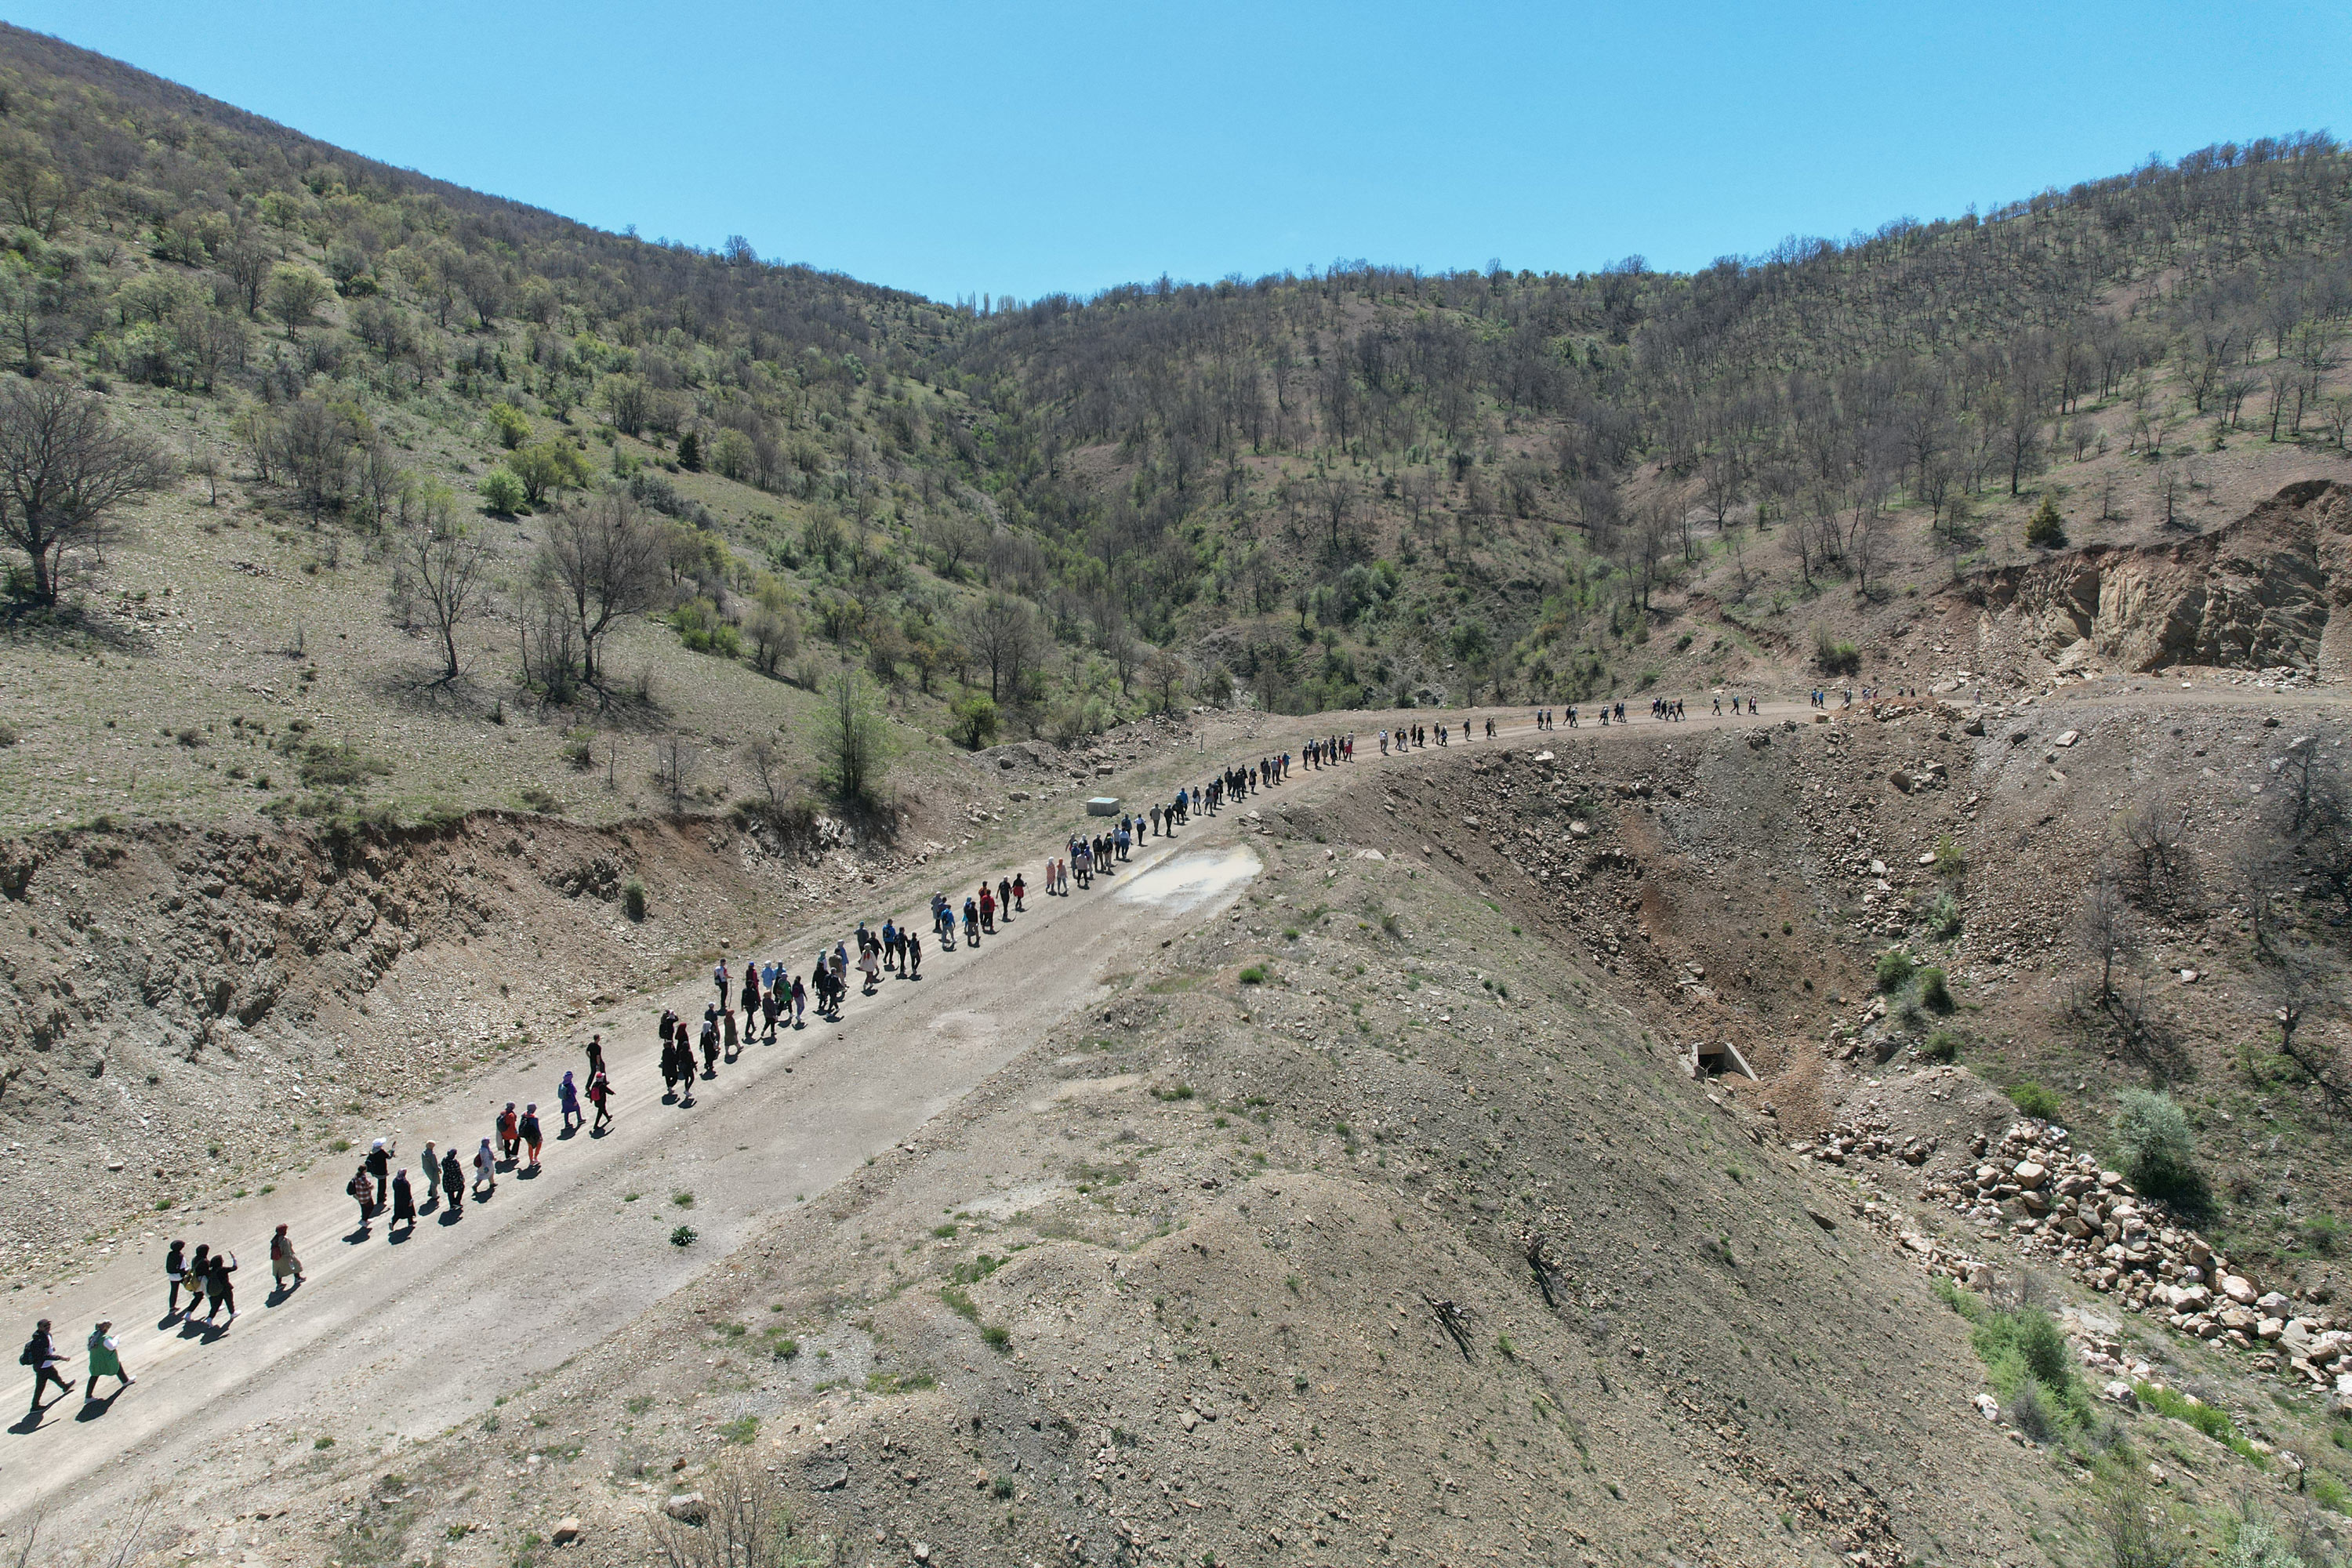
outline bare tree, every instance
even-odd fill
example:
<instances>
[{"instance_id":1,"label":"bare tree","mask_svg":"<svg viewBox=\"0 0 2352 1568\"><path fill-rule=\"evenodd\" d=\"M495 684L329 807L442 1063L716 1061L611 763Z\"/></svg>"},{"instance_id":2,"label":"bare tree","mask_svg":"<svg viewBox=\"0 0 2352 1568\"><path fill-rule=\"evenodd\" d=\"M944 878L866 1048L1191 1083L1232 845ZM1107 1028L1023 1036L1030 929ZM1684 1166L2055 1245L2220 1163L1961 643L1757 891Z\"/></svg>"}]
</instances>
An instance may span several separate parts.
<instances>
[{"instance_id":1,"label":"bare tree","mask_svg":"<svg viewBox=\"0 0 2352 1568\"><path fill-rule=\"evenodd\" d=\"M2144 892L2151 893L2173 874L2181 854L2183 833L2180 810L2159 790L2144 796L2126 811L2120 823L2120 833L2137 862L2138 878Z\"/></svg>"},{"instance_id":2,"label":"bare tree","mask_svg":"<svg viewBox=\"0 0 2352 1568\"><path fill-rule=\"evenodd\" d=\"M100 551L121 536L115 515L120 508L167 486L174 468L161 447L142 434L118 427L99 398L60 384L35 384L0 390L0 540L26 557L31 566L30 597L41 606L57 603L60 568L68 552Z\"/></svg>"},{"instance_id":3,"label":"bare tree","mask_svg":"<svg viewBox=\"0 0 2352 1568\"><path fill-rule=\"evenodd\" d=\"M2095 1003L2104 1007L2115 1003L2119 994L2116 981L2119 970L2126 972L2136 963L2139 951L2138 935L2124 891L2113 875L2103 870L2085 897L2077 918L2077 943L2100 971Z\"/></svg>"},{"instance_id":4,"label":"bare tree","mask_svg":"<svg viewBox=\"0 0 2352 1568\"><path fill-rule=\"evenodd\" d=\"M1002 700L1007 686L1017 690L1021 676L1034 660L1041 639L1035 612L1026 601L999 591L966 609L962 621L965 643L978 661L988 668L992 700Z\"/></svg>"},{"instance_id":5,"label":"bare tree","mask_svg":"<svg viewBox=\"0 0 2352 1568\"><path fill-rule=\"evenodd\" d=\"M703 1500L699 1517L683 1521L661 1511L653 1515L646 1523L656 1560L664 1568L766 1568L804 1561L791 1550L791 1515L781 1482L749 1454L724 1457L696 1479L696 1488Z\"/></svg>"},{"instance_id":6,"label":"bare tree","mask_svg":"<svg viewBox=\"0 0 2352 1568\"><path fill-rule=\"evenodd\" d=\"M2352 1113L2352 1091L2340 1074L2338 1052L2333 1041L2303 1034L2303 1026L2313 1015L2334 1010L2339 1003L2336 973L2317 952L2304 947L2283 952L2263 983L2263 990L2280 1034L2278 1051L2294 1064L2326 1100L2332 1114Z\"/></svg>"},{"instance_id":7,"label":"bare tree","mask_svg":"<svg viewBox=\"0 0 2352 1568\"><path fill-rule=\"evenodd\" d=\"M664 566L661 531L649 525L636 503L619 494L604 494L563 505L550 515L537 568L543 588L565 607L581 638L583 679L598 685L604 672L599 663L600 643L617 619L652 605L659 588Z\"/></svg>"},{"instance_id":8,"label":"bare tree","mask_svg":"<svg viewBox=\"0 0 2352 1568\"><path fill-rule=\"evenodd\" d=\"M771 738L761 737L750 742L745 748L745 755L765 795L772 814L781 811L782 786L784 779L781 750Z\"/></svg>"},{"instance_id":9,"label":"bare tree","mask_svg":"<svg viewBox=\"0 0 2352 1568\"><path fill-rule=\"evenodd\" d=\"M435 685L446 685L457 679L462 670L456 639L458 626L479 612L488 603L489 590L487 574L489 554L482 540L456 521L445 493L427 500L402 539L394 591L412 614L419 613L442 647L444 670Z\"/></svg>"},{"instance_id":10,"label":"bare tree","mask_svg":"<svg viewBox=\"0 0 2352 1568\"><path fill-rule=\"evenodd\" d=\"M1148 664L1145 674L1161 711L1171 710L1185 687L1186 670L1183 661L1172 652L1164 649L1153 653Z\"/></svg>"},{"instance_id":11,"label":"bare tree","mask_svg":"<svg viewBox=\"0 0 2352 1568\"><path fill-rule=\"evenodd\" d=\"M680 735L674 732L656 743L654 782L668 804L672 817L683 816L694 764L693 757Z\"/></svg>"}]
</instances>

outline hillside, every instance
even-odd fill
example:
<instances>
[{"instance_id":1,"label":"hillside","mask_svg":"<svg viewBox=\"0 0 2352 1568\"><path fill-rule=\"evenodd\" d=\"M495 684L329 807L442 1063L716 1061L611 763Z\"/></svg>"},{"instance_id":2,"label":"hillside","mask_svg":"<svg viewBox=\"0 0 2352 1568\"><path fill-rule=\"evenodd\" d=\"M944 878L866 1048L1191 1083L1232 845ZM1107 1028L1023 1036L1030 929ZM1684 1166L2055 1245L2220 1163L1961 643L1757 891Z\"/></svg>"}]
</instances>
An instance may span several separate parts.
<instances>
[{"instance_id":1,"label":"hillside","mask_svg":"<svg viewBox=\"0 0 2352 1568\"><path fill-rule=\"evenodd\" d=\"M1367 265L1068 299L940 302L751 254L648 242L377 163L35 34L0 34L0 519L21 518L27 409L103 432L126 498L66 548L11 559L0 623L0 1221L19 1314L121 1328L135 1389L19 1421L0 1450L0 1553L20 1568L528 1568L583 1564L1795 1564L2332 1568L2352 1527L2352 1174L2342 1024L2352 864L2342 683L2352 672L2351 153L2315 135L2211 150L2005 207L1675 273L1422 273ZM715 964L804 956L1016 871L1030 879L1020 914L672 1085L654 1066L656 1019L701 1016ZM343 1187L372 1138L471 1150L509 1100L548 1110L593 1033L611 1055L618 1118L399 1234ZM1343 732L1357 752L1193 816L1066 900L1038 884L1099 793L1135 809ZM171 1237L244 1251L235 1327L148 1315ZM309 1272L271 1289L265 1238L283 1223Z\"/></svg>"},{"instance_id":2,"label":"hillside","mask_svg":"<svg viewBox=\"0 0 2352 1568\"><path fill-rule=\"evenodd\" d=\"M2220 149L2002 209L1672 276L1629 263L1595 275L1423 275L1360 265L1242 283L1140 286L1083 300L940 304L807 268L616 236L362 159L52 40L4 34L15 370L89 387L185 471L105 553L68 553L64 612L13 616L0 821L21 827L118 814L229 819L257 807L416 816L520 804L614 821L675 790L656 752L681 735L704 799L770 793L746 759L843 667L862 668L920 757L929 736L1079 738L1152 708L1232 697L1279 710L1477 700L1526 702L1820 680L1815 647L1854 647L1843 678L1887 684L1922 677L1900 641L1921 589L2025 561L2024 517L2049 500L2072 543L2155 543L2236 517L2286 484L2336 476L2345 464L2347 157L2321 137ZM548 616L541 522L612 491L664 534L665 580L614 626L604 668ZM447 659L418 604L408 551L456 522L490 561ZM286 782L321 734L361 756L309 767L343 781L289 801ZM783 787L824 795L825 769L803 733Z\"/></svg>"}]
</instances>

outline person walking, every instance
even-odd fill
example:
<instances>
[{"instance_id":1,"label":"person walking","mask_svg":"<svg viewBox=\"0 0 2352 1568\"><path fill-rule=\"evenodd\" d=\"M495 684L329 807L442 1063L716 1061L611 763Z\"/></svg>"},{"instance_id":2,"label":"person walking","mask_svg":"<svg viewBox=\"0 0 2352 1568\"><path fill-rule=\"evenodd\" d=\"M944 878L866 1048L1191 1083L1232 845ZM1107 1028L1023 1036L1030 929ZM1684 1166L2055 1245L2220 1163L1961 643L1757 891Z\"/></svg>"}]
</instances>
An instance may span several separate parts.
<instances>
[{"instance_id":1,"label":"person walking","mask_svg":"<svg viewBox=\"0 0 2352 1568\"><path fill-rule=\"evenodd\" d=\"M520 1131L529 1157L528 1169L535 1174L541 1167L541 1152L543 1138L541 1124L534 1102L528 1105L520 1123Z\"/></svg>"},{"instance_id":2,"label":"person walking","mask_svg":"<svg viewBox=\"0 0 2352 1568\"><path fill-rule=\"evenodd\" d=\"M905 935L906 953L904 975L909 979L919 979L919 969L921 955L921 945L919 934L910 930Z\"/></svg>"},{"instance_id":3,"label":"person walking","mask_svg":"<svg viewBox=\"0 0 2352 1568\"><path fill-rule=\"evenodd\" d=\"M388 1235L404 1226L411 1234L416 1225L417 1212L406 1168L400 1168L395 1174L391 1188L392 1215Z\"/></svg>"},{"instance_id":4,"label":"person walking","mask_svg":"<svg viewBox=\"0 0 2352 1568\"><path fill-rule=\"evenodd\" d=\"M168 1285L166 1323L178 1315L180 1293L185 1282L185 1242L175 1237L169 1244L163 1268Z\"/></svg>"},{"instance_id":5,"label":"person walking","mask_svg":"<svg viewBox=\"0 0 2352 1568\"><path fill-rule=\"evenodd\" d=\"M346 1187L347 1194L355 1199L359 1207L358 1228L362 1237L370 1230L374 1209L373 1183L367 1167L363 1163L356 1168Z\"/></svg>"},{"instance_id":6,"label":"person walking","mask_svg":"<svg viewBox=\"0 0 2352 1568\"><path fill-rule=\"evenodd\" d=\"M494 1129L503 1166L510 1169L516 1164L520 1141L516 1103L509 1101L495 1119Z\"/></svg>"},{"instance_id":7,"label":"person walking","mask_svg":"<svg viewBox=\"0 0 2352 1568\"><path fill-rule=\"evenodd\" d=\"M796 1030L805 1028L805 1016L808 1000L806 985L802 977L795 975L792 980L790 992L791 1005L791 1026Z\"/></svg>"},{"instance_id":8,"label":"person walking","mask_svg":"<svg viewBox=\"0 0 2352 1568\"><path fill-rule=\"evenodd\" d=\"M729 1005L730 981L728 963L722 959L714 968L712 979L718 994L718 1005L723 1008Z\"/></svg>"},{"instance_id":9,"label":"person walking","mask_svg":"<svg viewBox=\"0 0 2352 1568\"><path fill-rule=\"evenodd\" d=\"M391 1150L387 1140L379 1138L373 1141L365 1160L365 1168L373 1184L373 1207L379 1210L384 1205L390 1169Z\"/></svg>"},{"instance_id":10,"label":"person walking","mask_svg":"<svg viewBox=\"0 0 2352 1568\"><path fill-rule=\"evenodd\" d=\"M465 1184L463 1169L455 1147L443 1152L441 1167L441 1184L448 1205L447 1218L462 1218ZM595 1099L597 1079L592 1079L590 1091L592 1100Z\"/></svg>"},{"instance_id":11,"label":"person walking","mask_svg":"<svg viewBox=\"0 0 2352 1568\"><path fill-rule=\"evenodd\" d=\"M304 1277L301 1265L291 1241L288 1224L277 1225L269 1244L269 1261L278 1289L282 1294L289 1289L289 1279L296 1286L302 1283ZM410 1218L414 1224L414 1210L412 1205ZM395 1198L401 1189L395 1185Z\"/></svg>"},{"instance_id":12,"label":"person walking","mask_svg":"<svg viewBox=\"0 0 2352 1568\"><path fill-rule=\"evenodd\" d=\"M592 1036L585 1048L587 1060L586 1068L588 1078L592 1079L606 1070L600 1034Z\"/></svg>"},{"instance_id":13,"label":"person walking","mask_svg":"<svg viewBox=\"0 0 2352 1568\"><path fill-rule=\"evenodd\" d=\"M84 1386L85 1402L97 1401L97 1381L102 1377L112 1377L118 1381L118 1394L136 1382L126 1372L121 1360L118 1342L112 1333L111 1321L100 1321L96 1323L88 1339L89 1369Z\"/></svg>"},{"instance_id":14,"label":"person walking","mask_svg":"<svg viewBox=\"0 0 2352 1568\"><path fill-rule=\"evenodd\" d=\"M566 1070L559 1086L559 1102L562 1117L562 1133L569 1135L582 1121L579 1095L572 1071ZM772 1015L770 1032L772 1037Z\"/></svg>"},{"instance_id":15,"label":"person walking","mask_svg":"<svg viewBox=\"0 0 2352 1568\"><path fill-rule=\"evenodd\" d=\"M45 1408L41 1395L47 1384L54 1383L58 1386L60 1398L72 1393L77 1385L64 1378L58 1369L62 1363L54 1345L50 1319L39 1319L35 1331L20 1355L20 1364L32 1368L36 1377L28 1419L37 1421Z\"/></svg>"},{"instance_id":16,"label":"person walking","mask_svg":"<svg viewBox=\"0 0 2352 1568\"><path fill-rule=\"evenodd\" d=\"M591 1131L592 1136L600 1134L613 1124L609 1103L612 1094L608 1077L601 1069L591 1079L587 1089L588 1097L595 1110L595 1120Z\"/></svg>"},{"instance_id":17,"label":"person walking","mask_svg":"<svg viewBox=\"0 0 2352 1568\"><path fill-rule=\"evenodd\" d=\"M875 951L871 948L866 948L860 953L856 963L862 974L862 994L872 995L878 985L879 972Z\"/></svg>"},{"instance_id":18,"label":"person walking","mask_svg":"<svg viewBox=\"0 0 2352 1568\"><path fill-rule=\"evenodd\" d=\"M1025 912L1025 881L1021 874L1016 873L1011 880L1010 889L1013 910L1017 913Z\"/></svg>"},{"instance_id":19,"label":"person walking","mask_svg":"<svg viewBox=\"0 0 2352 1568\"><path fill-rule=\"evenodd\" d=\"M478 1205L495 1194L498 1162L489 1139L484 1138L480 1142L473 1161L474 1167L473 1195Z\"/></svg>"},{"instance_id":20,"label":"person walking","mask_svg":"<svg viewBox=\"0 0 2352 1568\"><path fill-rule=\"evenodd\" d=\"M426 1190L426 1199L423 1208L429 1212L437 1207L440 1202L442 1183L440 1161L434 1143L429 1141L424 1146L421 1158ZM567 1082L571 1075L567 1072Z\"/></svg>"},{"instance_id":21,"label":"person walking","mask_svg":"<svg viewBox=\"0 0 2352 1568\"><path fill-rule=\"evenodd\" d=\"M223 1328L234 1323L237 1314L230 1276L239 1267L233 1253L225 1248L212 1253L206 1274L206 1290L208 1300L207 1323L212 1322L215 1314L226 1307L228 1315Z\"/></svg>"}]
</instances>

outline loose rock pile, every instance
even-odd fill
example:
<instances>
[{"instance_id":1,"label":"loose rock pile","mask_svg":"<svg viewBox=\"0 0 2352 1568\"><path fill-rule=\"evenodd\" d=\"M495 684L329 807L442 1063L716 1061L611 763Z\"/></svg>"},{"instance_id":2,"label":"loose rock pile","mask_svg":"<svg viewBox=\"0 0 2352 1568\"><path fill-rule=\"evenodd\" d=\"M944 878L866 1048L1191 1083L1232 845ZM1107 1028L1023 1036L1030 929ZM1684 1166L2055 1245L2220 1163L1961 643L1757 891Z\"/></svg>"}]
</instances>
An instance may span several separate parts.
<instances>
[{"instance_id":1,"label":"loose rock pile","mask_svg":"<svg viewBox=\"0 0 2352 1568\"><path fill-rule=\"evenodd\" d=\"M2029 1118L2014 1123L1998 1142L1980 1136L1970 1142L1969 1163L1929 1180L1918 1194L1996 1233L2004 1228L2021 1252L2049 1255L2090 1288L2180 1332L2244 1352L2251 1366L2330 1390L2333 1408L2352 1413L2352 1334L2340 1308L2264 1289L2194 1231L2177 1223L2162 1202L2137 1194L2122 1174L2072 1149L2066 1129ZM1793 1144L1792 1152L1827 1165L1894 1156L1918 1166L1934 1152L1932 1140L1898 1141L1884 1121L1864 1117L1840 1126L1820 1142ZM1936 1238L1902 1226L1883 1205L1866 1203L1858 1212L1931 1272L1980 1290L1990 1286L1991 1266ZM2100 1346L2110 1361L2116 1350Z\"/></svg>"}]
</instances>

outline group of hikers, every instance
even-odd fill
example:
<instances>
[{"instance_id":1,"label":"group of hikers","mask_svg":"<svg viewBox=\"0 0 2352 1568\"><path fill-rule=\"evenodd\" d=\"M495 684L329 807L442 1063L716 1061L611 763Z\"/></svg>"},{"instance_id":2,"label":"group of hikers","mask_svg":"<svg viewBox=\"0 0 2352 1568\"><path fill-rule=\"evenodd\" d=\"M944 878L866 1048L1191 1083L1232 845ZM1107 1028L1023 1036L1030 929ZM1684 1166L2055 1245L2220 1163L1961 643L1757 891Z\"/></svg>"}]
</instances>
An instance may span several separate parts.
<instances>
[{"instance_id":1,"label":"group of hikers","mask_svg":"<svg viewBox=\"0 0 2352 1568\"><path fill-rule=\"evenodd\" d=\"M803 1029L812 1006L820 1018L838 1021L856 972L864 995L876 993L885 973L919 981L924 942L915 922L884 919L877 931L860 921L852 939L819 952L806 976L793 974L779 962L751 963L737 978L723 958L712 971L715 1000L706 1006L697 1032L675 1010L664 1010L657 1027L665 1102L690 1108L697 1079L711 1080L750 1038L773 1043L779 1028ZM445 1225L460 1219L468 1193L478 1205L494 1196L501 1173L539 1173L545 1134L537 1102L507 1102L469 1157L425 1143L414 1183L391 1135L374 1140L345 1187L360 1209L355 1242L371 1233L376 1215L390 1211L389 1236L404 1240L423 1215L441 1213ZM1285 752L1234 764L1137 813L1123 813L1100 834L1074 834L1042 869L1045 895L1066 897L1129 859L1139 840L1173 836L1193 819L1289 778L1295 757ZM208 1307L203 1322L225 1331L237 1317L232 1278L239 1266L233 1251L172 1240L163 1264L169 1295L164 1321L194 1324L197 1305ZM1025 908L1030 886L1018 872L981 883L957 905L942 891L931 896L927 924L940 952L975 947ZM584 1087L566 1069L555 1089L562 1139L583 1130L598 1138L614 1127L611 1083L600 1035L588 1041ZM49 1320L42 1319L20 1360L36 1372L31 1418L38 1422L48 1388L72 1393ZM87 1400L102 1378L117 1380L116 1394L131 1385L110 1321L99 1321L88 1338ZM1474 738L1467 716L1457 725L1406 725L1379 734L1381 755ZM306 1278L288 1226L280 1223L268 1243L272 1275L281 1299ZM1355 736L1336 734L1305 742L1296 765L1319 769L1354 761ZM1535 728L1578 727L1579 708L1536 710ZM1658 699L1651 706L1654 717L1680 719L1683 703ZM1601 705L1601 723L1625 722L1623 703ZM1827 707L1829 693L1817 690L1813 704ZM1483 734L1495 739L1496 721L1487 718ZM1745 711L1759 712L1752 695Z\"/></svg>"}]
</instances>

